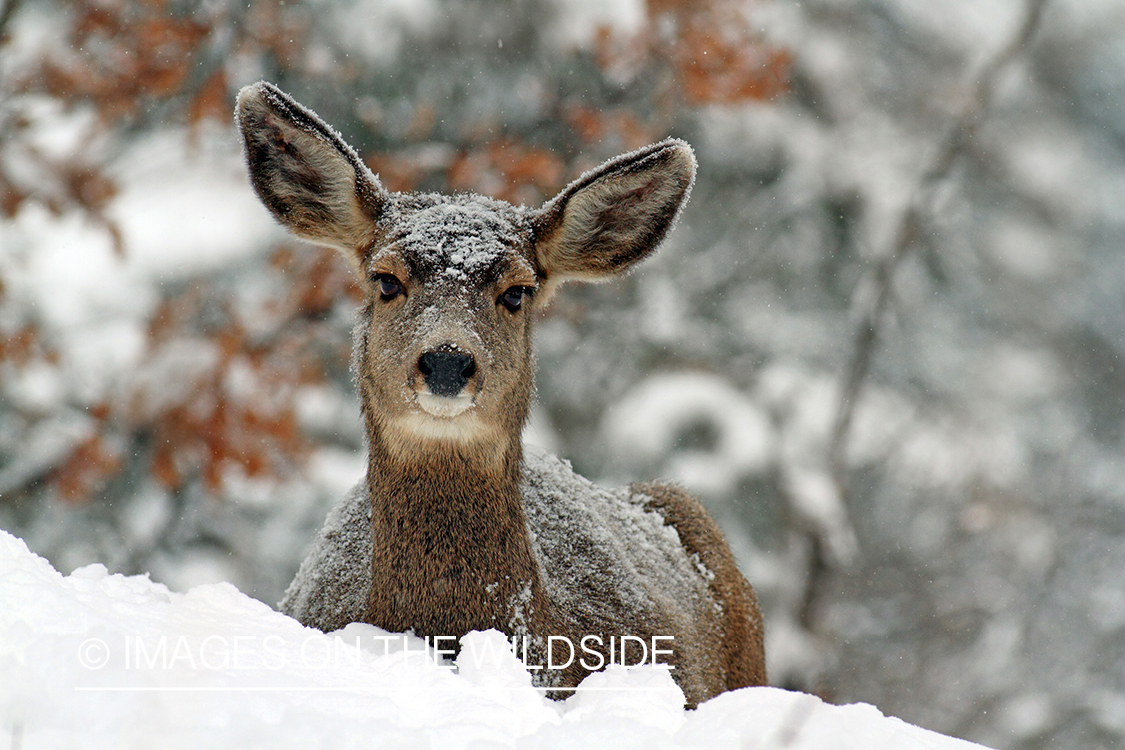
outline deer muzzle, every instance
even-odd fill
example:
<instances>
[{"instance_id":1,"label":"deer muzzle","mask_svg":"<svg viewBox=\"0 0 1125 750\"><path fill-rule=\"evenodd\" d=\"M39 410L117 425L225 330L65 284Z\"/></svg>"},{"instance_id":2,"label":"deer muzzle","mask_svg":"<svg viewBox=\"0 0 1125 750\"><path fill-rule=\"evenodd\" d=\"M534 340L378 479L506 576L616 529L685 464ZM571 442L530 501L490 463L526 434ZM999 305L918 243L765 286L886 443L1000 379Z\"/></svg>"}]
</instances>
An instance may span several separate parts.
<instances>
[{"instance_id":1,"label":"deer muzzle","mask_svg":"<svg viewBox=\"0 0 1125 750\"><path fill-rule=\"evenodd\" d=\"M420 377L415 380L418 405L425 411L435 417L453 418L472 406L478 383L478 370L475 357L457 348L446 346L421 354L415 367Z\"/></svg>"}]
</instances>

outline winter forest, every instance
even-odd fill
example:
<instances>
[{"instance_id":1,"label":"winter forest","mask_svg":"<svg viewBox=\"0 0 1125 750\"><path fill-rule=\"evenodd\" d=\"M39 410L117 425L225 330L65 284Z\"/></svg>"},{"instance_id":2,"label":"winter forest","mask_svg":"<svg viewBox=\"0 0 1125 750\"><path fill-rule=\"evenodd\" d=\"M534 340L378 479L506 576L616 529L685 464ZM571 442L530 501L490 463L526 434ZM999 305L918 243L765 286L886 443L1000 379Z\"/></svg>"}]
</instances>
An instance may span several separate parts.
<instances>
[{"instance_id":1,"label":"winter forest","mask_svg":"<svg viewBox=\"0 0 1125 750\"><path fill-rule=\"evenodd\" d=\"M613 0L205 0L0 0L0 524L64 573L93 562L127 575L146 573L175 591L224 580L273 607L331 507L364 473L364 435L348 360L358 291L342 257L287 237L252 194L231 115L239 88L268 79L331 122L390 190L469 191L535 206L608 157L675 135L694 146L700 169L690 201L669 241L635 273L607 285L566 285L537 323L537 401L525 436L605 485L663 477L694 492L719 522L764 607L770 683L842 704L863 701L912 724L1000 749L1121 748L1125 724L1125 10L1116 0Z\"/></svg>"}]
</instances>

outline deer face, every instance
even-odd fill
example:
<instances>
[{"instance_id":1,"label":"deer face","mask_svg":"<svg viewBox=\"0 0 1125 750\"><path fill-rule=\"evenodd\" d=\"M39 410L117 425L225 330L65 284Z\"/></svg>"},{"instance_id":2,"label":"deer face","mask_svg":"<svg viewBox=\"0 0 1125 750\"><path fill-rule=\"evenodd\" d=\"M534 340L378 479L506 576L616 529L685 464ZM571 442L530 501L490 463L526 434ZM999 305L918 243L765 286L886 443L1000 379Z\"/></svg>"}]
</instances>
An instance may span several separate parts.
<instances>
[{"instance_id":1,"label":"deer face","mask_svg":"<svg viewBox=\"0 0 1125 750\"><path fill-rule=\"evenodd\" d=\"M342 250L365 287L367 298L356 336L355 367L372 440L395 446L404 457L421 442L487 443L502 451L518 440L532 394L531 311L544 305L560 282L568 280L605 280L624 272L653 252L670 228L691 187L695 164L690 148L680 141L665 141L609 161L574 182L541 208L529 209L474 195L449 196L389 193L340 136L307 109L264 81L240 91L237 115L252 183L262 202L294 235Z\"/></svg>"},{"instance_id":2,"label":"deer face","mask_svg":"<svg viewBox=\"0 0 1125 750\"><path fill-rule=\"evenodd\" d=\"M531 312L540 281L531 259L532 231L526 211L479 196L466 195L451 197L428 195L391 198L385 230L365 261L367 299L357 336L356 368L365 402L378 407L385 427L415 439L492 440L518 430L526 415L532 385Z\"/></svg>"}]
</instances>

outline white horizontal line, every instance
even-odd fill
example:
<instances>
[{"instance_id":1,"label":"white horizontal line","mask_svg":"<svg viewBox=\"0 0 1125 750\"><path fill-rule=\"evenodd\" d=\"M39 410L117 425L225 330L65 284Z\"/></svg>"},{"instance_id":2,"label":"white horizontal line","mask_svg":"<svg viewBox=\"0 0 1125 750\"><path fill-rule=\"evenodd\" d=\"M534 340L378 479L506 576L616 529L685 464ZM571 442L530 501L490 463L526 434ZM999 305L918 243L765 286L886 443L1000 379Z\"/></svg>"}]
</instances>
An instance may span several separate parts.
<instances>
[{"instance_id":1,"label":"white horizontal line","mask_svg":"<svg viewBox=\"0 0 1125 750\"><path fill-rule=\"evenodd\" d=\"M385 692L385 689L357 687L279 687L275 686L245 687L126 687L105 686L107 687L75 687L74 690L80 692ZM531 689L542 691L590 692L597 691L670 691L678 689L673 687L531 687ZM525 689L518 687L505 687L502 689L511 690Z\"/></svg>"}]
</instances>

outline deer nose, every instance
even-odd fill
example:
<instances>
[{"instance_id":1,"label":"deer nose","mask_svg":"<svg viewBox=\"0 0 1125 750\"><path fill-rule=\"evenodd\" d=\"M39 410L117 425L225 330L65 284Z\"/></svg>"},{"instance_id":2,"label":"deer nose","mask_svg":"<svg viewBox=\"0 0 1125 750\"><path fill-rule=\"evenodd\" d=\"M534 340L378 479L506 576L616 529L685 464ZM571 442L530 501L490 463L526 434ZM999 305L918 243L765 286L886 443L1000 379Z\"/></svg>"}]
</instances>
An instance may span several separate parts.
<instances>
[{"instance_id":1,"label":"deer nose","mask_svg":"<svg viewBox=\"0 0 1125 750\"><path fill-rule=\"evenodd\" d=\"M476 372L475 360L472 356L458 351L437 350L422 354L418 361L418 368L427 386L432 394L447 397L457 396Z\"/></svg>"}]
</instances>

